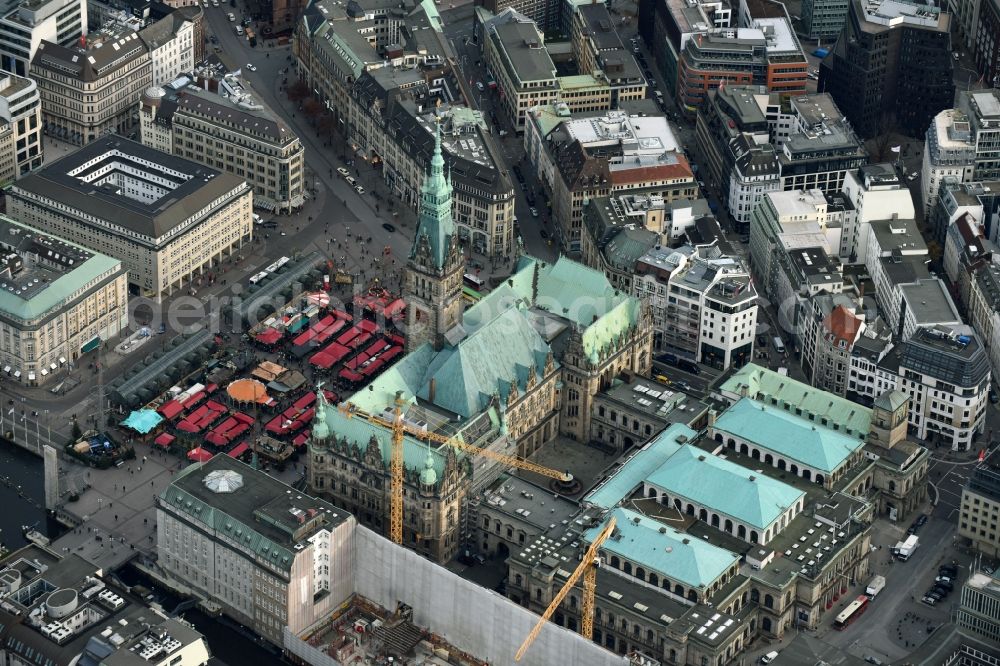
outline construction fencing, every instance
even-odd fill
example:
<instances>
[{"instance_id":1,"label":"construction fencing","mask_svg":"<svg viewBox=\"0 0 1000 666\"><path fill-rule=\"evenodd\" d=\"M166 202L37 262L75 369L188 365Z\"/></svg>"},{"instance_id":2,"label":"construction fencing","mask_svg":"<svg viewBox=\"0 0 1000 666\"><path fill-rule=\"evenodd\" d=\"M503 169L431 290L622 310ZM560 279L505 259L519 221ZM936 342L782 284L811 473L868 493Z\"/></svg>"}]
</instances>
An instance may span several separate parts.
<instances>
[{"instance_id":1,"label":"construction fencing","mask_svg":"<svg viewBox=\"0 0 1000 666\"><path fill-rule=\"evenodd\" d=\"M413 608L413 624L428 629L456 647L493 665L513 666L515 653L538 619L537 615L493 591L469 581L358 524L354 534L354 592L391 611L401 602ZM615 654L565 628L549 622L520 662L526 666L551 666L555 664L575 664L590 666L629 666L626 658Z\"/></svg>"}]
</instances>

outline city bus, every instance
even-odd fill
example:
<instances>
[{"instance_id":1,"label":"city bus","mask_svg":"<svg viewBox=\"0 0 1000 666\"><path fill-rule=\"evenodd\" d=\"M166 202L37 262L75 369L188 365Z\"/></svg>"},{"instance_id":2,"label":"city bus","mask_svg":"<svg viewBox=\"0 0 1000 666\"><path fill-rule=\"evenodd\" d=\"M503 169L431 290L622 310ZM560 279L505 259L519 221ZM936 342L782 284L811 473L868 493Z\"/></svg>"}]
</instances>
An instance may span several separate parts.
<instances>
[{"instance_id":1,"label":"city bus","mask_svg":"<svg viewBox=\"0 0 1000 666\"><path fill-rule=\"evenodd\" d=\"M481 291L485 285L485 281L479 278L475 275L471 273L465 273L463 279L466 286L477 291Z\"/></svg>"},{"instance_id":2,"label":"city bus","mask_svg":"<svg viewBox=\"0 0 1000 666\"><path fill-rule=\"evenodd\" d=\"M473 289L467 286L464 286L462 296L467 303L471 305L476 303L482 300L483 296L480 292Z\"/></svg>"},{"instance_id":3,"label":"city bus","mask_svg":"<svg viewBox=\"0 0 1000 666\"><path fill-rule=\"evenodd\" d=\"M870 599L865 595L860 595L845 608L836 618L834 624L834 628L838 630L843 630L855 621L858 617L864 613L867 608Z\"/></svg>"}]
</instances>

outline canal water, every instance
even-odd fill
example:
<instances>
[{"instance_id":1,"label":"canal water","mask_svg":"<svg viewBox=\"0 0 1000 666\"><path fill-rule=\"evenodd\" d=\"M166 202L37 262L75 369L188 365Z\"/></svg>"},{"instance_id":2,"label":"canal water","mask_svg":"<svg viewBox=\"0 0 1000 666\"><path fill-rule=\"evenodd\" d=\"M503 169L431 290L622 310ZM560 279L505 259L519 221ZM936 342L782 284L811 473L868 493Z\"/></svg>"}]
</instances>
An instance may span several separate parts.
<instances>
[{"instance_id":1,"label":"canal water","mask_svg":"<svg viewBox=\"0 0 1000 666\"><path fill-rule=\"evenodd\" d=\"M0 441L0 506L5 507L0 513L0 543L12 551L27 544L22 531L22 526L29 526L50 537L59 533L58 527L47 522L44 507L44 484L42 459L12 444Z\"/></svg>"},{"instance_id":2,"label":"canal water","mask_svg":"<svg viewBox=\"0 0 1000 666\"><path fill-rule=\"evenodd\" d=\"M28 544L23 535L23 526L29 526L54 539L64 528L53 521L47 520L44 508L44 489L43 464L41 459L14 445L0 442L0 506L5 507L0 513L0 542L9 549L15 550ZM181 614L206 637L214 657L213 664L225 664L234 666L279 664L281 660L235 628L208 616L196 609L189 609ZM158 589L129 566L115 574L128 585L140 583L153 591L156 599L168 614L183 600Z\"/></svg>"},{"instance_id":3,"label":"canal water","mask_svg":"<svg viewBox=\"0 0 1000 666\"><path fill-rule=\"evenodd\" d=\"M189 622L206 638L213 656L213 665L246 666L267 666L284 663L281 656L265 648L246 630L241 630L234 624L225 618L212 618L196 608L190 608L178 614ZM141 585L150 590L156 603L160 604L166 614L171 615L184 599L160 588L144 574L129 565L114 573L123 583L130 586Z\"/></svg>"}]
</instances>

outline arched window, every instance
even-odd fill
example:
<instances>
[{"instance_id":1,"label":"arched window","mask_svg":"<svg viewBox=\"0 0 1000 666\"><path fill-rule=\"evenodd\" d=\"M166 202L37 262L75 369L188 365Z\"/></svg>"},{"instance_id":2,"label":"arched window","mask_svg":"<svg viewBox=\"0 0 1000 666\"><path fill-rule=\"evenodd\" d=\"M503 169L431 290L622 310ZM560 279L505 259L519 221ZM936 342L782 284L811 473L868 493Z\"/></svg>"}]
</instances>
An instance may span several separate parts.
<instances>
[{"instance_id":1,"label":"arched window","mask_svg":"<svg viewBox=\"0 0 1000 666\"><path fill-rule=\"evenodd\" d=\"M890 480L888 486L890 492L895 492L896 488L896 484L894 480Z\"/></svg>"},{"instance_id":2,"label":"arched window","mask_svg":"<svg viewBox=\"0 0 1000 666\"><path fill-rule=\"evenodd\" d=\"M774 464L774 460L772 455L770 454L766 454L764 458L764 460L765 464L772 465Z\"/></svg>"},{"instance_id":3,"label":"arched window","mask_svg":"<svg viewBox=\"0 0 1000 666\"><path fill-rule=\"evenodd\" d=\"M570 607L572 608L576 608L577 606L577 599L574 594L569 596L570 603Z\"/></svg>"},{"instance_id":4,"label":"arched window","mask_svg":"<svg viewBox=\"0 0 1000 666\"><path fill-rule=\"evenodd\" d=\"M753 543L758 543L759 537L758 538L758 533L755 531L751 531L750 534L750 542Z\"/></svg>"},{"instance_id":5,"label":"arched window","mask_svg":"<svg viewBox=\"0 0 1000 666\"><path fill-rule=\"evenodd\" d=\"M687 515L694 516L695 514L695 508L693 504L689 503L687 505L686 511Z\"/></svg>"},{"instance_id":6,"label":"arched window","mask_svg":"<svg viewBox=\"0 0 1000 666\"><path fill-rule=\"evenodd\" d=\"M698 600L697 594L695 590L693 589L689 589L688 592L687 596L688 600L695 602L699 601Z\"/></svg>"},{"instance_id":7,"label":"arched window","mask_svg":"<svg viewBox=\"0 0 1000 666\"><path fill-rule=\"evenodd\" d=\"M720 520L718 514L713 513L711 517L711 523L712 527L718 528L719 526Z\"/></svg>"},{"instance_id":8,"label":"arched window","mask_svg":"<svg viewBox=\"0 0 1000 666\"><path fill-rule=\"evenodd\" d=\"M723 437L721 433L716 433L713 439L717 442L722 443L724 438Z\"/></svg>"},{"instance_id":9,"label":"arched window","mask_svg":"<svg viewBox=\"0 0 1000 666\"><path fill-rule=\"evenodd\" d=\"M703 521L707 521L708 519L708 514L706 509L703 508L699 510L699 519Z\"/></svg>"},{"instance_id":10,"label":"arched window","mask_svg":"<svg viewBox=\"0 0 1000 666\"><path fill-rule=\"evenodd\" d=\"M539 587L536 591L535 595L536 597L536 601L541 601L542 597L542 591Z\"/></svg>"},{"instance_id":11,"label":"arched window","mask_svg":"<svg viewBox=\"0 0 1000 666\"><path fill-rule=\"evenodd\" d=\"M632 567L631 563L626 561L623 565L623 571L628 574L632 574Z\"/></svg>"},{"instance_id":12,"label":"arched window","mask_svg":"<svg viewBox=\"0 0 1000 666\"><path fill-rule=\"evenodd\" d=\"M657 490L654 488L649 488L647 492L647 497L650 498L655 498L657 495Z\"/></svg>"},{"instance_id":13,"label":"arched window","mask_svg":"<svg viewBox=\"0 0 1000 666\"><path fill-rule=\"evenodd\" d=\"M745 539L746 537L746 530L745 526L741 525L739 525L737 530L737 534L738 538Z\"/></svg>"},{"instance_id":14,"label":"arched window","mask_svg":"<svg viewBox=\"0 0 1000 666\"><path fill-rule=\"evenodd\" d=\"M811 480L811 475L812 477L811 471L807 469L804 469L802 473L802 478L806 479L807 480Z\"/></svg>"},{"instance_id":15,"label":"arched window","mask_svg":"<svg viewBox=\"0 0 1000 666\"><path fill-rule=\"evenodd\" d=\"M674 593L679 596L683 597L684 595L684 588L679 584L675 584L674 589Z\"/></svg>"},{"instance_id":16,"label":"arched window","mask_svg":"<svg viewBox=\"0 0 1000 666\"><path fill-rule=\"evenodd\" d=\"M733 531L733 524L731 520L727 519L726 518L725 524L724 531L728 533L732 533Z\"/></svg>"},{"instance_id":17,"label":"arched window","mask_svg":"<svg viewBox=\"0 0 1000 666\"><path fill-rule=\"evenodd\" d=\"M612 556L610 560L610 565L614 568L620 568L620 561L618 557L616 556Z\"/></svg>"},{"instance_id":18,"label":"arched window","mask_svg":"<svg viewBox=\"0 0 1000 666\"><path fill-rule=\"evenodd\" d=\"M766 594L764 598L764 606L770 609L774 607L774 601L772 595Z\"/></svg>"},{"instance_id":19,"label":"arched window","mask_svg":"<svg viewBox=\"0 0 1000 666\"><path fill-rule=\"evenodd\" d=\"M521 587L523 583L523 578L521 574L515 574L515 585L519 587Z\"/></svg>"},{"instance_id":20,"label":"arched window","mask_svg":"<svg viewBox=\"0 0 1000 666\"><path fill-rule=\"evenodd\" d=\"M815 479L816 483L821 485L823 484L825 480L823 475L821 474L816 474Z\"/></svg>"},{"instance_id":21,"label":"arched window","mask_svg":"<svg viewBox=\"0 0 1000 666\"><path fill-rule=\"evenodd\" d=\"M750 598L752 602L757 603L759 602L759 591L756 589L752 589L750 594Z\"/></svg>"},{"instance_id":22,"label":"arched window","mask_svg":"<svg viewBox=\"0 0 1000 666\"><path fill-rule=\"evenodd\" d=\"M744 443L740 445L740 453L745 455L749 453L749 449L748 444Z\"/></svg>"},{"instance_id":23,"label":"arched window","mask_svg":"<svg viewBox=\"0 0 1000 666\"><path fill-rule=\"evenodd\" d=\"M641 567L637 567L635 572L635 576L641 580L645 581L646 577L646 573L644 569Z\"/></svg>"},{"instance_id":24,"label":"arched window","mask_svg":"<svg viewBox=\"0 0 1000 666\"><path fill-rule=\"evenodd\" d=\"M648 577L648 581L651 585L658 586L659 584L659 580L657 574L654 573L650 573Z\"/></svg>"},{"instance_id":25,"label":"arched window","mask_svg":"<svg viewBox=\"0 0 1000 666\"><path fill-rule=\"evenodd\" d=\"M770 618L764 617L761 622L762 626L762 630L766 632L770 632L772 624Z\"/></svg>"}]
</instances>

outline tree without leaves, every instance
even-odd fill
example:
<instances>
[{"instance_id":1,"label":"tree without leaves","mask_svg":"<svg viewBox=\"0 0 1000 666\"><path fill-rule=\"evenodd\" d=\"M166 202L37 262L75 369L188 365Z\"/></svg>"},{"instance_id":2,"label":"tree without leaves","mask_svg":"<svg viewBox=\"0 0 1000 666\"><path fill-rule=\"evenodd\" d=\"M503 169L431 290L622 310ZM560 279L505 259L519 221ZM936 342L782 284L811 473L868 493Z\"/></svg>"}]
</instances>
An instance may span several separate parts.
<instances>
[{"instance_id":1,"label":"tree without leaves","mask_svg":"<svg viewBox=\"0 0 1000 666\"><path fill-rule=\"evenodd\" d=\"M288 99L294 102L298 102L309 96L310 91L307 84L299 78L287 88L287 93Z\"/></svg>"},{"instance_id":2,"label":"tree without leaves","mask_svg":"<svg viewBox=\"0 0 1000 666\"><path fill-rule=\"evenodd\" d=\"M303 103L303 110L305 114L310 120L314 121L324 112L325 108L323 104L314 98L308 98Z\"/></svg>"}]
</instances>

